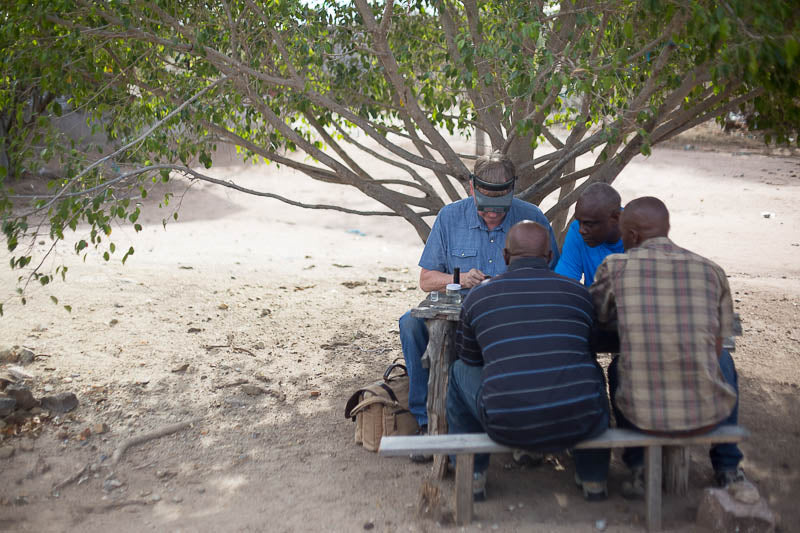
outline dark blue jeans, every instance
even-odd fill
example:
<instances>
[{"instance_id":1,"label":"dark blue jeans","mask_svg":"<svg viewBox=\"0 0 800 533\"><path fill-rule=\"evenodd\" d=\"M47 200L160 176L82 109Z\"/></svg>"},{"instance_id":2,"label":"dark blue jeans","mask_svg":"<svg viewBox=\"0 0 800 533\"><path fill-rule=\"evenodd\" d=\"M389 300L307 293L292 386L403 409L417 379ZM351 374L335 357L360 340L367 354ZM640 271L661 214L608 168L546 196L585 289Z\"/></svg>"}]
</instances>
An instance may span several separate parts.
<instances>
[{"instance_id":1,"label":"dark blue jeans","mask_svg":"<svg viewBox=\"0 0 800 533\"><path fill-rule=\"evenodd\" d=\"M416 419L420 426L427 425L428 421L426 405L427 399L429 370L422 367L421 360L428 344L429 336L426 324L424 319L412 317L409 310L399 320L399 328L401 344L406 367L409 375L409 410Z\"/></svg>"},{"instance_id":2,"label":"dark blue jeans","mask_svg":"<svg viewBox=\"0 0 800 533\"><path fill-rule=\"evenodd\" d=\"M480 391L482 384L482 367L468 365L458 359L451 367L447 395L447 414L448 430L450 434L467 433L483 433L485 429L480 422L479 405ZM596 450L574 450L573 455L578 476L584 481L602 482L607 479L610 455L610 450L604 449ZM489 454L475 454L474 472L483 472L487 470L489 463ZM603 428L608 427L609 417L606 409L605 417L597 421ZM451 462L456 458L451 457Z\"/></svg>"},{"instance_id":3,"label":"dark blue jeans","mask_svg":"<svg viewBox=\"0 0 800 533\"><path fill-rule=\"evenodd\" d=\"M735 443L723 443L711 446L709 454L714 472L735 471L744 456ZM732 358L727 350L723 350L719 359L719 363L726 382L732 385L737 395L737 400L730 415L718 425L738 424L738 378ZM617 427L627 429L639 429L624 416L617 406L616 401L616 392L619 384L618 375L618 356L615 356L608 368L608 378L610 395L612 407L617 423ZM623 461L630 468L642 466L644 462L644 450L640 447L625 448L623 455Z\"/></svg>"}]
</instances>

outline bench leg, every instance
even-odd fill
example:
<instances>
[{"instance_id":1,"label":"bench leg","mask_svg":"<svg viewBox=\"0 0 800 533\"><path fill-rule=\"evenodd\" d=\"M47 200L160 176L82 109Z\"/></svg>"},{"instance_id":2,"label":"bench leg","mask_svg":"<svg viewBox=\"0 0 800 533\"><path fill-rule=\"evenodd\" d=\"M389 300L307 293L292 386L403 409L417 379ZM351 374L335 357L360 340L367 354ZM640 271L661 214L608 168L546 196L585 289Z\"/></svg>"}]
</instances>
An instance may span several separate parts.
<instances>
[{"instance_id":1,"label":"bench leg","mask_svg":"<svg viewBox=\"0 0 800 533\"><path fill-rule=\"evenodd\" d=\"M459 525L469 525L472 519L473 501L472 485L474 465L474 454L458 454L456 460L455 490L456 504L456 523Z\"/></svg>"},{"instance_id":2,"label":"bench leg","mask_svg":"<svg viewBox=\"0 0 800 533\"><path fill-rule=\"evenodd\" d=\"M689 466L689 451L688 447L682 446L666 446L664 449L664 459L663 457L665 492L669 494L684 496L688 494Z\"/></svg>"},{"instance_id":3,"label":"bench leg","mask_svg":"<svg viewBox=\"0 0 800 533\"><path fill-rule=\"evenodd\" d=\"M645 448L645 472L647 519L647 523L648 531L660 531L662 526L661 505L662 477L662 446L649 446Z\"/></svg>"}]
</instances>

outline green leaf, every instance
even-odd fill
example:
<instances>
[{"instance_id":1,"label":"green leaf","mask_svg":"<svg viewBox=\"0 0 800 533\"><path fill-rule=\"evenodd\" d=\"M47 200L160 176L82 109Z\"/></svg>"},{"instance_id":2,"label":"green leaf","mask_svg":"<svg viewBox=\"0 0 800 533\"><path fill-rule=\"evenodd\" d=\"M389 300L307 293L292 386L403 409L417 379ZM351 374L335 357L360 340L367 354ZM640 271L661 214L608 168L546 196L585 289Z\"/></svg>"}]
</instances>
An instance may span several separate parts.
<instances>
[{"instance_id":1,"label":"green leaf","mask_svg":"<svg viewBox=\"0 0 800 533\"><path fill-rule=\"evenodd\" d=\"M70 313L72 312L72 307L69 305L65 305L63 306L66 311Z\"/></svg>"},{"instance_id":2,"label":"green leaf","mask_svg":"<svg viewBox=\"0 0 800 533\"><path fill-rule=\"evenodd\" d=\"M50 298L53 303L57 305L58 303L58 298L52 295L51 294Z\"/></svg>"}]
</instances>

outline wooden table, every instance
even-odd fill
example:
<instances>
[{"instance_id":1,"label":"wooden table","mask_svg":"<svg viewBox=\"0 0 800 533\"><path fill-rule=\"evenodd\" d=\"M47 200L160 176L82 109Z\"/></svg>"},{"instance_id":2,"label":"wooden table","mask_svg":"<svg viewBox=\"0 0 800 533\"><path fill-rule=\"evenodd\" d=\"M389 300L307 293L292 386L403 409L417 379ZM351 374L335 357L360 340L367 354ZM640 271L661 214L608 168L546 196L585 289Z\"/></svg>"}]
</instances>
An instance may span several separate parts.
<instances>
[{"instance_id":1,"label":"wooden table","mask_svg":"<svg viewBox=\"0 0 800 533\"><path fill-rule=\"evenodd\" d=\"M456 328L460 317L461 303L454 304L443 301L435 302L426 299L410 312L412 317L425 319L429 334L429 339L427 348L422 358L423 367L429 368L429 375L427 405L428 421L428 433L432 435L441 435L447 433L446 411L446 398L450 365L456 358L454 343ZM434 455L433 474L436 479L442 479L446 473L447 463L447 455Z\"/></svg>"}]
</instances>

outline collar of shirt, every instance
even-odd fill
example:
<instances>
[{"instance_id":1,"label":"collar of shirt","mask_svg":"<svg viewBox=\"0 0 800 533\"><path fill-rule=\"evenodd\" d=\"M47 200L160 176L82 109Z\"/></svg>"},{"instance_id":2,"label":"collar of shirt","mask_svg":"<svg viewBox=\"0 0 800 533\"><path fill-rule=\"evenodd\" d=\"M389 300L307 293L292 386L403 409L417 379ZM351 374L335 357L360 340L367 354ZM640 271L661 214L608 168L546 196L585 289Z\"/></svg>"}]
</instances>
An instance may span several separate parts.
<instances>
[{"instance_id":1,"label":"collar of shirt","mask_svg":"<svg viewBox=\"0 0 800 533\"><path fill-rule=\"evenodd\" d=\"M549 270L548 264L545 258L539 257L522 257L514 260L507 268L508 271L524 268L533 268Z\"/></svg>"},{"instance_id":2,"label":"collar of shirt","mask_svg":"<svg viewBox=\"0 0 800 533\"><path fill-rule=\"evenodd\" d=\"M675 247L674 243L667 237L654 237L644 241L640 244L639 248L646 249L662 249L671 248Z\"/></svg>"}]
</instances>

